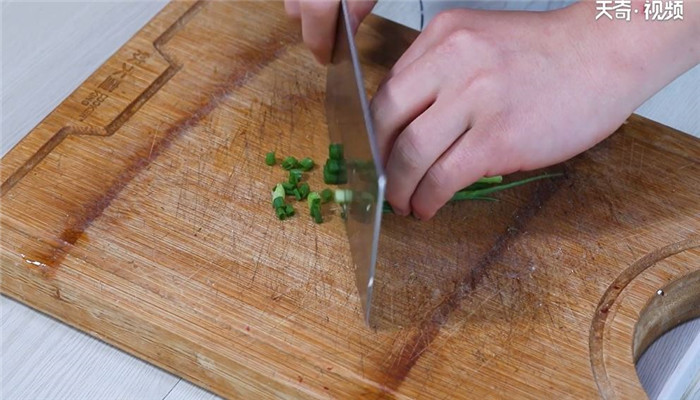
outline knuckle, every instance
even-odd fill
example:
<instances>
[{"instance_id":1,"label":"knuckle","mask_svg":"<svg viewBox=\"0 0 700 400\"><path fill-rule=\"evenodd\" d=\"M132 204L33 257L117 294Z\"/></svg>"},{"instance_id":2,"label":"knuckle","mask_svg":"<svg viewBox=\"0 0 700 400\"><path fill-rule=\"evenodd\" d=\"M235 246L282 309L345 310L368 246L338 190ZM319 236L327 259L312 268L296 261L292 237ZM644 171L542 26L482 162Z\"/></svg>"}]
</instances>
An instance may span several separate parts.
<instances>
[{"instance_id":1,"label":"knuckle","mask_svg":"<svg viewBox=\"0 0 700 400\"><path fill-rule=\"evenodd\" d=\"M438 47L438 50L443 53L453 53L465 48L469 48L474 41L474 33L467 29L457 29L446 36L443 40Z\"/></svg>"},{"instance_id":2,"label":"knuckle","mask_svg":"<svg viewBox=\"0 0 700 400\"><path fill-rule=\"evenodd\" d=\"M428 34L438 34L445 31L454 24L456 18L454 10L444 10L435 15L427 26L425 30Z\"/></svg>"},{"instance_id":3,"label":"knuckle","mask_svg":"<svg viewBox=\"0 0 700 400\"><path fill-rule=\"evenodd\" d=\"M505 127L496 117L489 126L493 127L487 131L482 132L480 149L478 151L482 152L484 161L489 165L500 169L514 162L517 158L517 148L513 140L509 138L509 132Z\"/></svg>"},{"instance_id":4,"label":"knuckle","mask_svg":"<svg viewBox=\"0 0 700 400\"><path fill-rule=\"evenodd\" d=\"M388 78L385 78L385 81L380 84L371 100L369 105L371 114L379 121L383 120L381 114L386 107L388 102L390 101L389 96L391 92Z\"/></svg>"},{"instance_id":5,"label":"knuckle","mask_svg":"<svg viewBox=\"0 0 700 400\"><path fill-rule=\"evenodd\" d=\"M437 200L445 197L445 193L450 193L450 191L455 192L451 188L450 170L447 167L444 161L438 161L429 169L425 176L426 184L435 195Z\"/></svg>"},{"instance_id":6,"label":"knuckle","mask_svg":"<svg viewBox=\"0 0 700 400\"><path fill-rule=\"evenodd\" d=\"M451 196L451 194L446 195L445 193L449 193L449 189L446 189L446 183L448 179L444 169L439 162L429 169L422 181L417 192L410 198L410 207L413 211L415 215L422 219L428 219L432 217L442 205L444 205Z\"/></svg>"},{"instance_id":7,"label":"knuckle","mask_svg":"<svg viewBox=\"0 0 700 400\"><path fill-rule=\"evenodd\" d=\"M495 151L497 149L507 150L513 147L513 142L508 137L509 128L507 120L499 115L495 115L490 119L488 124L491 128L486 136L486 148L491 151Z\"/></svg>"},{"instance_id":8,"label":"knuckle","mask_svg":"<svg viewBox=\"0 0 700 400\"><path fill-rule=\"evenodd\" d=\"M501 82L492 71L482 70L474 74L470 82L470 91L481 98L487 97L491 97L494 95L503 95L501 88Z\"/></svg>"},{"instance_id":9,"label":"knuckle","mask_svg":"<svg viewBox=\"0 0 700 400\"><path fill-rule=\"evenodd\" d=\"M408 172L417 170L420 166L419 160L420 154L420 141L418 133L411 129L406 129L402 135L400 135L395 144L392 153L395 153L395 160L398 164L398 167L404 171Z\"/></svg>"}]
</instances>

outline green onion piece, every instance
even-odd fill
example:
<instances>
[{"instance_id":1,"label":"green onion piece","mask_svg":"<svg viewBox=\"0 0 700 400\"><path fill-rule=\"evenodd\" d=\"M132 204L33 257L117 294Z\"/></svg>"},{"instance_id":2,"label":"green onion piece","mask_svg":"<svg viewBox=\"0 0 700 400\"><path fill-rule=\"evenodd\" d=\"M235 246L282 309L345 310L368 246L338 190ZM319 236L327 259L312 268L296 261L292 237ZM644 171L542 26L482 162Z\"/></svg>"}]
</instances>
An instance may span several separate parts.
<instances>
[{"instance_id":1,"label":"green onion piece","mask_svg":"<svg viewBox=\"0 0 700 400\"><path fill-rule=\"evenodd\" d=\"M554 173L552 174L544 174L501 185L493 186L488 188L473 190L463 190L458 192L452 197L450 201L471 200L477 198L482 198L489 194L523 185L534 181L564 175L560 173Z\"/></svg>"},{"instance_id":2,"label":"green onion piece","mask_svg":"<svg viewBox=\"0 0 700 400\"><path fill-rule=\"evenodd\" d=\"M292 184L289 182L284 182L280 184L282 185L285 192L285 195L294 195L293 190L296 189L296 185Z\"/></svg>"},{"instance_id":3,"label":"green onion piece","mask_svg":"<svg viewBox=\"0 0 700 400\"><path fill-rule=\"evenodd\" d=\"M295 213L293 206L290 204L286 204L284 207L284 212L285 210L286 217L290 217L294 215Z\"/></svg>"},{"instance_id":4,"label":"green onion piece","mask_svg":"<svg viewBox=\"0 0 700 400\"><path fill-rule=\"evenodd\" d=\"M282 197L276 197L273 201L273 208L276 209L285 205L284 198Z\"/></svg>"},{"instance_id":5,"label":"green onion piece","mask_svg":"<svg viewBox=\"0 0 700 400\"><path fill-rule=\"evenodd\" d=\"M324 183L329 184L337 184L338 182L338 175L333 173L329 171L328 167L328 163L324 166L323 175Z\"/></svg>"},{"instance_id":6,"label":"green onion piece","mask_svg":"<svg viewBox=\"0 0 700 400\"><path fill-rule=\"evenodd\" d=\"M486 201L495 202L499 200L497 198L489 197L475 197L471 200L475 200Z\"/></svg>"},{"instance_id":7,"label":"green onion piece","mask_svg":"<svg viewBox=\"0 0 700 400\"><path fill-rule=\"evenodd\" d=\"M274 152L269 152L267 153L265 158L265 162L268 166L272 166L275 165L276 161L275 152L273 151Z\"/></svg>"},{"instance_id":8,"label":"green onion piece","mask_svg":"<svg viewBox=\"0 0 700 400\"><path fill-rule=\"evenodd\" d=\"M303 173L302 170L298 169L293 169L289 170L289 175L288 182L291 184L296 186L301 179Z\"/></svg>"},{"instance_id":9,"label":"green onion piece","mask_svg":"<svg viewBox=\"0 0 700 400\"><path fill-rule=\"evenodd\" d=\"M312 159L308 157L307 157L299 161L300 166L304 171L308 171L312 169L314 165L314 163Z\"/></svg>"},{"instance_id":10,"label":"green onion piece","mask_svg":"<svg viewBox=\"0 0 700 400\"><path fill-rule=\"evenodd\" d=\"M338 175L337 174L336 184L340 185L348 183L347 182L347 169L345 168L345 164L343 163L340 171Z\"/></svg>"},{"instance_id":11,"label":"green onion piece","mask_svg":"<svg viewBox=\"0 0 700 400\"><path fill-rule=\"evenodd\" d=\"M476 183L496 184L502 183L503 179L503 177L499 175L496 176L479 178Z\"/></svg>"},{"instance_id":12,"label":"green onion piece","mask_svg":"<svg viewBox=\"0 0 700 400\"><path fill-rule=\"evenodd\" d=\"M297 159L294 157L290 156L285 158L282 162L282 167L286 170L290 170L294 168L298 168L299 167L299 163Z\"/></svg>"},{"instance_id":13,"label":"green onion piece","mask_svg":"<svg viewBox=\"0 0 700 400\"><path fill-rule=\"evenodd\" d=\"M297 181L301 181L302 180L303 172L305 172L301 169L296 168L291 170L290 169L290 174L295 174L297 178Z\"/></svg>"},{"instance_id":14,"label":"green onion piece","mask_svg":"<svg viewBox=\"0 0 700 400\"><path fill-rule=\"evenodd\" d=\"M347 189L337 189L334 194L335 202L338 204L343 204L350 203L352 200L353 194L351 190Z\"/></svg>"},{"instance_id":15,"label":"green onion piece","mask_svg":"<svg viewBox=\"0 0 700 400\"><path fill-rule=\"evenodd\" d=\"M394 212L392 207L389 203L385 201L383 205L383 209L382 212L385 213L392 213Z\"/></svg>"},{"instance_id":16,"label":"green onion piece","mask_svg":"<svg viewBox=\"0 0 700 400\"><path fill-rule=\"evenodd\" d=\"M302 200L302 197L300 192L298 188L294 188L292 192L292 194L296 197L294 198L298 201Z\"/></svg>"},{"instance_id":17,"label":"green onion piece","mask_svg":"<svg viewBox=\"0 0 700 400\"><path fill-rule=\"evenodd\" d=\"M461 190L455 193L449 202L468 200L498 201L497 199L486 196L489 194L523 185L535 181L548 178L558 177L564 175L561 173L546 173L540 175L505 184L496 184L493 186L471 190ZM388 202L384 202L383 207L383 213L393 213L393 210L391 206ZM489 179L494 183L496 182L496 177L489 178L484 178L476 183L480 184L489 183L481 181Z\"/></svg>"},{"instance_id":18,"label":"green onion piece","mask_svg":"<svg viewBox=\"0 0 700 400\"><path fill-rule=\"evenodd\" d=\"M311 209L315 201L321 202L321 198L318 192L310 192L307 197L307 200L309 208Z\"/></svg>"},{"instance_id":19,"label":"green onion piece","mask_svg":"<svg viewBox=\"0 0 700 400\"><path fill-rule=\"evenodd\" d=\"M298 189L301 196L301 200L306 199L310 192L310 188L308 184L308 183L305 182L301 184Z\"/></svg>"},{"instance_id":20,"label":"green onion piece","mask_svg":"<svg viewBox=\"0 0 700 400\"><path fill-rule=\"evenodd\" d=\"M315 200L310 208L310 214L313 218L317 212L320 212L320 202L317 198L317 200Z\"/></svg>"},{"instance_id":21,"label":"green onion piece","mask_svg":"<svg viewBox=\"0 0 700 400\"><path fill-rule=\"evenodd\" d=\"M329 172L333 174L337 174L341 171L340 163L338 160L330 159L328 159L326 163Z\"/></svg>"},{"instance_id":22,"label":"green onion piece","mask_svg":"<svg viewBox=\"0 0 700 400\"><path fill-rule=\"evenodd\" d=\"M320 197L321 201L323 204L327 203L332 200L333 200L333 192L331 189L327 188L320 193Z\"/></svg>"},{"instance_id":23,"label":"green onion piece","mask_svg":"<svg viewBox=\"0 0 700 400\"><path fill-rule=\"evenodd\" d=\"M281 220L284 220L286 217L285 207L279 207L275 209L277 217Z\"/></svg>"},{"instance_id":24,"label":"green onion piece","mask_svg":"<svg viewBox=\"0 0 700 400\"><path fill-rule=\"evenodd\" d=\"M344 155L343 146L342 144L336 144L338 143L334 144L330 144L329 147L329 158L335 160L340 160L344 159Z\"/></svg>"},{"instance_id":25,"label":"green onion piece","mask_svg":"<svg viewBox=\"0 0 700 400\"><path fill-rule=\"evenodd\" d=\"M502 183L503 177L501 176L496 176L492 177L488 177L482 178L478 180L470 185L461 189L462 190L473 190L487 188Z\"/></svg>"},{"instance_id":26,"label":"green onion piece","mask_svg":"<svg viewBox=\"0 0 700 400\"><path fill-rule=\"evenodd\" d=\"M313 205L311 208L311 215L316 223L319 224L323 222L323 220L321 212L320 204L316 202L315 201Z\"/></svg>"},{"instance_id":27,"label":"green onion piece","mask_svg":"<svg viewBox=\"0 0 700 400\"><path fill-rule=\"evenodd\" d=\"M276 198L284 198L285 194L285 189L283 185L284 184L277 184L273 190L272 195L273 203Z\"/></svg>"}]
</instances>

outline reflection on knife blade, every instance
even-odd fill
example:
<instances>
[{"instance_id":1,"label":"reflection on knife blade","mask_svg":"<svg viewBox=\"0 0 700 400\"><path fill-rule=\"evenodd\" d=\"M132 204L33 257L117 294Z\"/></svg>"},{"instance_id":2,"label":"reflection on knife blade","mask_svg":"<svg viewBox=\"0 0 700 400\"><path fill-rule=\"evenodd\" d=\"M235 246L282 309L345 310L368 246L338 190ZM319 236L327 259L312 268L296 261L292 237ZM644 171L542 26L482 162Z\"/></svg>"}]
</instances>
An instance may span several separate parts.
<instances>
[{"instance_id":1,"label":"reflection on knife blade","mask_svg":"<svg viewBox=\"0 0 700 400\"><path fill-rule=\"evenodd\" d=\"M345 223L353 262L355 267L356 281L364 312L365 321L369 324L372 292L376 263L385 185L384 171L379 161L377 144L371 119L360 66L349 20L348 6L346 0L342 0L339 14L338 27L332 58L327 75L326 113L331 143L343 143L347 169L347 184L345 189L349 191L351 201L346 204L347 217Z\"/></svg>"}]
</instances>

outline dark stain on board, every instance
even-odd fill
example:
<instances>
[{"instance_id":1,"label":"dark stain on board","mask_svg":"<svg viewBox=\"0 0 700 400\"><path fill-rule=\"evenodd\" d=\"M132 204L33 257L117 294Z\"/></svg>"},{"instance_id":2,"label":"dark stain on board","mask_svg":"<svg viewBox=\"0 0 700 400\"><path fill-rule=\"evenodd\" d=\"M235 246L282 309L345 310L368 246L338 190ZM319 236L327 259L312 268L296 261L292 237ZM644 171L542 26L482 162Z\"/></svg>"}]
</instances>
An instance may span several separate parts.
<instances>
[{"instance_id":1,"label":"dark stain on board","mask_svg":"<svg viewBox=\"0 0 700 400\"><path fill-rule=\"evenodd\" d=\"M110 205L126 186L179 138L199 123L218 107L223 100L252 79L272 62L282 56L287 49L289 44L296 39L291 34L278 40L260 40L254 51L244 52L238 56L240 60L245 60L245 68L238 68L219 85L211 90L206 102L200 106L186 118L180 121L166 131L162 138L154 142L145 139L142 150L135 152L136 156L128 167L117 176L111 186L100 196L80 207L81 213L72 215L71 222L58 236L59 242L44 253L32 254L31 259L48 267L41 269L42 276L51 277L55 274L56 268L61 265L67 255L82 236L85 231Z\"/></svg>"},{"instance_id":2,"label":"dark stain on board","mask_svg":"<svg viewBox=\"0 0 700 400\"><path fill-rule=\"evenodd\" d=\"M408 375L423 353L427 350L451 315L479 284L485 276L489 267L500 259L508 247L524 232L527 225L537 214L542 207L558 190L565 183L566 179L558 179L553 181L541 182L528 202L520 208L515 217L512 225L501 234L490 249L471 270L467 271L450 295L433 311L407 339L396 359L388 368L382 371L383 379L378 380L392 390L397 390Z\"/></svg>"}]
</instances>

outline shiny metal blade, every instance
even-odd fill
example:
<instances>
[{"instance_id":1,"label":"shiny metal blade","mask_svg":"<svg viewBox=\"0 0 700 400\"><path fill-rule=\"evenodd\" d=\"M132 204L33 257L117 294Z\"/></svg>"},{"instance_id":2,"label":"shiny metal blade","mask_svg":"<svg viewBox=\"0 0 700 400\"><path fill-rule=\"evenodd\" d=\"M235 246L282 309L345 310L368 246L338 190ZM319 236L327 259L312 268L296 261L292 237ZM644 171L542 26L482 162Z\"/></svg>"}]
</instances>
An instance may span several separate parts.
<instances>
[{"instance_id":1,"label":"shiny metal blade","mask_svg":"<svg viewBox=\"0 0 700 400\"><path fill-rule=\"evenodd\" d=\"M355 267L356 281L364 313L365 321L369 324L372 295L386 179L378 153L378 147L370 115L368 103L349 16L346 0L342 0L339 14L338 27L331 64L327 73L326 113L331 143L342 143L347 164L347 188L352 194L352 200L347 206L345 223L353 262Z\"/></svg>"}]
</instances>

